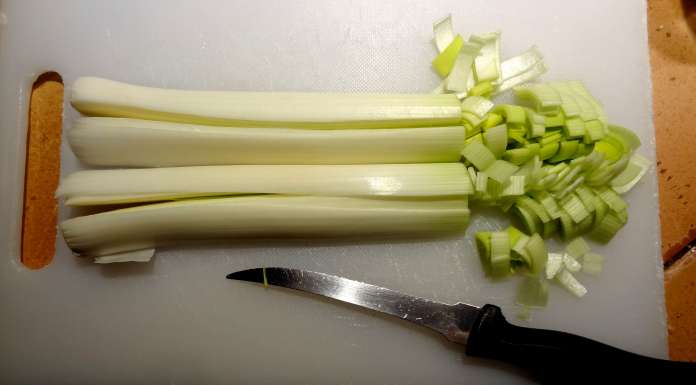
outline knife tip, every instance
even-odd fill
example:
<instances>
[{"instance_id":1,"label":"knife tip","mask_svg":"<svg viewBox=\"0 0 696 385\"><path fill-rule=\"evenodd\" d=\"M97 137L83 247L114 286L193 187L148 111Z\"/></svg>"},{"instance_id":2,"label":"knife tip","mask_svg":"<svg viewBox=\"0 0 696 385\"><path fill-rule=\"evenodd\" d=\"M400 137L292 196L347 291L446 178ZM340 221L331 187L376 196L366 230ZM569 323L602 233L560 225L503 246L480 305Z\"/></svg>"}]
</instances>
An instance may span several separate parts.
<instances>
[{"instance_id":1,"label":"knife tip","mask_svg":"<svg viewBox=\"0 0 696 385\"><path fill-rule=\"evenodd\" d=\"M227 279L255 282L259 283L264 281L263 272L261 268L253 268L255 269L250 269L233 272L226 276Z\"/></svg>"}]
</instances>

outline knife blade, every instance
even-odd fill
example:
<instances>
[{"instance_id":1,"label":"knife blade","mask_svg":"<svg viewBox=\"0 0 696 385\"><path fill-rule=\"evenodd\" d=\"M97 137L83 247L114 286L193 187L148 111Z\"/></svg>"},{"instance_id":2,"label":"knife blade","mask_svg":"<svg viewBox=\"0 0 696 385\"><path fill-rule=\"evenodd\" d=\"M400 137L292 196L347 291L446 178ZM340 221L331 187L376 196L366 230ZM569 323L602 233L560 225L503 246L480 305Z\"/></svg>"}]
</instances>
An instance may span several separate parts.
<instances>
[{"instance_id":1,"label":"knife blade","mask_svg":"<svg viewBox=\"0 0 696 385\"><path fill-rule=\"evenodd\" d=\"M324 273L279 267L253 268L227 274L228 279L272 285L312 293L394 316L431 329L445 336L448 340L466 346L465 353L470 356L501 360L530 369L544 382L557 383L579 383L589 381L622 380L648 381L657 380L663 383L677 382L687 378L696 378L696 364L652 358L632 353L580 336L558 331L521 327L508 323L499 307L489 304L479 307L465 303L447 304L405 294L382 287Z\"/></svg>"}]
</instances>

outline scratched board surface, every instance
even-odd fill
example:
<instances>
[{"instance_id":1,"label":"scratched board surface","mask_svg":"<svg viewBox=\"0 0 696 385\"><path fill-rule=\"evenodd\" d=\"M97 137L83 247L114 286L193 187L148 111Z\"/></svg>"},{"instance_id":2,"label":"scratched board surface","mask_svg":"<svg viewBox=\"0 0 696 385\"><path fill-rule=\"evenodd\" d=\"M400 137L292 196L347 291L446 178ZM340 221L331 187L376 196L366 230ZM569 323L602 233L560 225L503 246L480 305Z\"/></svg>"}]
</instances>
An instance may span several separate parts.
<instances>
[{"instance_id":1,"label":"scratched board surface","mask_svg":"<svg viewBox=\"0 0 696 385\"><path fill-rule=\"evenodd\" d=\"M42 271L27 271L18 262L19 231L27 92L36 75L46 70L58 70L68 87L78 76L92 75L151 86L217 90L427 92L439 83L429 64L435 53L432 41L432 22L451 12L457 30L464 35L501 29L503 56L512 56L537 43L551 68L545 79L581 79L604 104L612 121L636 129L644 144L640 152L653 160L654 149L644 1L536 2L532 5L511 1L197 1L138 1L96 2L88 1L0 1L0 144L1 148L0 253L0 382L18 384L53 383L332 383L383 384L524 383L530 380L508 366L464 357L462 349L427 331L385 317L314 297L225 280L227 272L259 266L287 266L333 273L445 302L498 303L514 321L515 278L495 285L484 279L470 237L476 230L500 228L508 224L506 217L475 210L470 230L459 238L424 242L323 243L283 242L203 245L162 249L150 264L100 267L72 256L59 236L55 261ZM631 221L609 246L595 248L608 257L604 273L598 278L582 277L590 291L582 301L553 286L549 307L534 313L529 325L571 331L647 355L666 356L655 176L652 171L628 197ZM62 174L82 168L64 143ZM78 114L67 105L65 115L65 129ZM61 219L72 214L61 206Z\"/></svg>"}]
</instances>

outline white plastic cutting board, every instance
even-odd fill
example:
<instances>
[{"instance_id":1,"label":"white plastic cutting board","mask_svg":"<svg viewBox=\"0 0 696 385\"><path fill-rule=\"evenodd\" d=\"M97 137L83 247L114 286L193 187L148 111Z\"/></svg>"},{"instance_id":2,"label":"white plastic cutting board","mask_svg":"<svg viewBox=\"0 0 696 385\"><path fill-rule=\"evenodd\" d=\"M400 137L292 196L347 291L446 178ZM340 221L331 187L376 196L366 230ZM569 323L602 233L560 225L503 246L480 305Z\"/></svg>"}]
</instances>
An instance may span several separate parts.
<instances>
[{"instance_id":1,"label":"white plastic cutting board","mask_svg":"<svg viewBox=\"0 0 696 385\"><path fill-rule=\"evenodd\" d=\"M48 69L60 72L68 88L77 76L95 75L138 84L193 89L428 92L439 83L429 64L434 55L431 24L451 12L457 30L464 34L501 29L503 54L511 56L537 43L551 68L545 79L581 79L604 104L612 121L636 129L643 141L642 154L654 158L645 2L632 0L616 1L403 1L18 1L0 1L0 133L1 137L0 262L0 382L16 384L59 383L84 384L234 383L239 384L393 384L522 383L529 380L507 366L463 357L462 349L425 330L378 315L309 296L225 280L225 273L255 266L290 266L337 274L444 301L499 304L513 321L517 311L513 303L516 280L493 285L483 278L470 236L478 229L500 228L508 223L477 211L467 235L459 239L427 242L355 244L287 243L195 246L160 251L152 264L101 267L73 257L59 237L54 263L40 271L27 271L17 260L27 92L36 75ZM535 312L529 325L571 331L640 353L664 357L666 350L655 175L651 172L629 196L630 222L609 247L595 247L608 258L604 274L597 278L580 276L591 291L580 301L554 286L548 308ZM78 162L63 144L64 174L79 168ZM65 129L77 113L66 104ZM70 210L61 209L60 218L71 216ZM590 370L579 361L578 370Z\"/></svg>"}]
</instances>

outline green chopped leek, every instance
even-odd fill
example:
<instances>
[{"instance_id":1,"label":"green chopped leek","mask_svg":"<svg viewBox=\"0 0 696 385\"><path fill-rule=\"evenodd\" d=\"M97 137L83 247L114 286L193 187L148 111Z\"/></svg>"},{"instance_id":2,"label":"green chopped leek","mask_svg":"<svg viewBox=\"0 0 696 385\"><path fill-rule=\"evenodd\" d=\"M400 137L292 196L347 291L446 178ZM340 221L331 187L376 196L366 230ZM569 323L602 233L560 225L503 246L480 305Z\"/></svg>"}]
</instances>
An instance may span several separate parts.
<instances>
[{"instance_id":1,"label":"green chopped leek","mask_svg":"<svg viewBox=\"0 0 696 385\"><path fill-rule=\"evenodd\" d=\"M539 155L541 160L546 160L552 158L558 151L561 145L557 142L553 142L541 146L539 151Z\"/></svg>"},{"instance_id":2,"label":"green chopped leek","mask_svg":"<svg viewBox=\"0 0 696 385\"><path fill-rule=\"evenodd\" d=\"M526 148L514 148L506 150L503 154L503 159L515 165L520 165L530 160L534 155L530 149Z\"/></svg>"},{"instance_id":3,"label":"green chopped leek","mask_svg":"<svg viewBox=\"0 0 696 385\"><path fill-rule=\"evenodd\" d=\"M503 117L502 116L498 114L493 112L489 112L487 116L486 120L483 125L484 129L489 129L496 126L500 125L503 121Z\"/></svg>"},{"instance_id":4,"label":"green chopped leek","mask_svg":"<svg viewBox=\"0 0 696 385\"><path fill-rule=\"evenodd\" d=\"M512 175L503 185L503 189L500 195L503 197L512 196L522 196L525 192L525 181L526 177L523 175Z\"/></svg>"},{"instance_id":5,"label":"green chopped leek","mask_svg":"<svg viewBox=\"0 0 696 385\"><path fill-rule=\"evenodd\" d=\"M485 171L484 173L483 171L479 171L476 175L475 186L475 191L480 193L484 193L487 192L488 186L487 188L488 176Z\"/></svg>"},{"instance_id":6,"label":"green chopped leek","mask_svg":"<svg viewBox=\"0 0 696 385\"><path fill-rule=\"evenodd\" d=\"M518 166L504 160L496 160L484 171L487 173L488 177L500 183L505 183L519 168Z\"/></svg>"},{"instance_id":7,"label":"green chopped leek","mask_svg":"<svg viewBox=\"0 0 696 385\"><path fill-rule=\"evenodd\" d=\"M611 180L610 184L613 190L620 194L624 194L632 189L649 169L652 163L646 158L638 154L634 154L631 158L627 166L624 170Z\"/></svg>"},{"instance_id":8,"label":"green chopped leek","mask_svg":"<svg viewBox=\"0 0 696 385\"><path fill-rule=\"evenodd\" d=\"M565 119L565 118L563 114L560 113L555 115L550 115L544 116L545 122L545 126L548 127L560 127L564 125Z\"/></svg>"},{"instance_id":9,"label":"green chopped leek","mask_svg":"<svg viewBox=\"0 0 696 385\"><path fill-rule=\"evenodd\" d=\"M482 96L489 95L496 89L491 81L484 81L478 83L469 90L468 95L475 96Z\"/></svg>"},{"instance_id":10,"label":"green chopped leek","mask_svg":"<svg viewBox=\"0 0 696 385\"><path fill-rule=\"evenodd\" d=\"M563 131L566 137L571 138L579 138L584 137L585 133L585 125L583 121L578 118L574 118L570 119L566 119L563 127Z\"/></svg>"},{"instance_id":11,"label":"green chopped leek","mask_svg":"<svg viewBox=\"0 0 696 385\"><path fill-rule=\"evenodd\" d=\"M578 141L573 140L569 141L560 141L560 147L557 153L552 158L548 159L548 162L555 163L566 160L572 157L576 153L578 146Z\"/></svg>"},{"instance_id":12,"label":"green chopped leek","mask_svg":"<svg viewBox=\"0 0 696 385\"><path fill-rule=\"evenodd\" d=\"M610 124L608 127L609 132L614 134L621 138L624 144L626 144L630 149L632 151L636 150L641 144L641 142L637 135L633 132L621 126Z\"/></svg>"},{"instance_id":13,"label":"green chopped leek","mask_svg":"<svg viewBox=\"0 0 696 385\"><path fill-rule=\"evenodd\" d=\"M490 261L491 267L491 276L498 278L503 277L507 275L511 272L510 267L510 245L508 233L506 230L501 232L493 232L490 237L491 249Z\"/></svg>"},{"instance_id":14,"label":"green chopped leek","mask_svg":"<svg viewBox=\"0 0 696 385\"><path fill-rule=\"evenodd\" d=\"M607 187L603 187L596 190L596 191L599 196L608 206L612 211L617 212L622 211L627 209L627 204L615 191Z\"/></svg>"},{"instance_id":15,"label":"green chopped leek","mask_svg":"<svg viewBox=\"0 0 696 385\"><path fill-rule=\"evenodd\" d=\"M546 84L540 83L536 84L528 84L516 87L513 89L515 94L519 101L530 104L537 111L545 115L555 115L559 113L562 102L559 93Z\"/></svg>"},{"instance_id":16,"label":"green chopped leek","mask_svg":"<svg viewBox=\"0 0 696 385\"><path fill-rule=\"evenodd\" d=\"M490 262L491 248L491 232L477 232L475 235L476 244L478 252L482 267L486 275L491 275L491 266Z\"/></svg>"},{"instance_id":17,"label":"green chopped leek","mask_svg":"<svg viewBox=\"0 0 696 385\"><path fill-rule=\"evenodd\" d=\"M522 207L516 205L512 207L512 211L517 217L520 221L524 230L528 234L532 234L541 232L542 227L542 223L539 219L533 212L526 209Z\"/></svg>"},{"instance_id":18,"label":"green chopped leek","mask_svg":"<svg viewBox=\"0 0 696 385\"><path fill-rule=\"evenodd\" d=\"M449 45L433 60L432 65L438 74L443 78L449 75L455 63L461 49L464 43L463 39L460 35L456 35Z\"/></svg>"},{"instance_id":19,"label":"green chopped leek","mask_svg":"<svg viewBox=\"0 0 696 385\"><path fill-rule=\"evenodd\" d=\"M580 258L590 251L590 248L582 237L577 237L568 243L566 247L566 252L571 256L576 258Z\"/></svg>"},{"instance_id":20,"label":"green chopped leek","mask_svg":"<svg viewBox=\"0 0 696 385\"><path fill-rule=\"evenodd\" d=\"M533 212L541 221L543 223L551 221L551 217L543 205L531 198L526 196L522 196L516 200L516 204L524 208L525 210Z\"/></svg>"},{"instance_id":21,"label":"green chopped leek","mask_svg":"<svg viewBox=\"0 0 696 385\"><path fill-rule=\"evenodd\" d=\"M531 258L532 263L529 269L532 274L538 274L544 271L547 261L548 252L544 241L542 237L537 233L535 233L530 236L530 238L525 247Z\"/></svg>"},{"instance_id":22,"label":"green chopped leek","mask_svg":"<svg viewBox=\"0 0 696 385\"><path fill-rule=\"evenodd\" d=\"M478 118L483 119L490 110L494 108L494 104L489 100L480 96L469 96L462 101L462 111L471 113L478 117Z\"/></svg>"},{"instance_id":23,"label":"green chopped leek","mask_svg":"<svg viewBox=\"0 0 696 385\"><path fill-rule=\"evenodd\" d=\"M575 223L578 223L585 219L590 213L585 207L580 199L576 195L571 193L559 202L560 205L564 210L571 218Z\"/></svg>"},{"instance_id":24,"label":"green chopped leek","mask_svg":"<svg viewBox=\"0 0 696 385\"><path fill-rule=\"evenodd\" d=\"M566 270L561 270L556 277L557 282L558 282L567 290L578 298L583 297L587 293L587 289L572 275L572 273Z\"/></svg>"},{"instance_id":25,"label":"green chopped leek","mask_svg":"<svg viewBox=\"0 0 696 385\"><path fill-rule=\"evenodd\" d=\"M605 136L603 124L598 120L592 120L584 123L585 127L584 140L585 143L592 143L602 139Z\"/></svg>"},{"instance_id":26,"label":"green chopped leek","mask_svg":"<svg viewBox=\"0 0 696 385\"><path fill-rule=\"evenodd\" d=\"M466 145L466 146L462 151L462 155L466 160L472 164L479 170L485 170L491 166L496 160L495 155L481 142L474 141Z\"/></svg>"},{"instance_id":27,"label":"green chopped leek","mask_svg":"<svg viewBox=\"0 0 696 385\"><path fill-rule=\"evenodd\" d=\"M624 223L615 213L610 212L605 215L599 223L595 225L594 229L588 234L591 238L599 242L605 243L609 242L622 227L623 227Z\"/></svg>"},{"instance_id":28,"label":"green chopped leek","mask_svg":"<svg viewBox=\"0 0 696 385\"><path fill-rule=\"evenodd\" d=\"M500 158L505 152L507 145L508 140L507 137L507 127L503 124L490 128L483 133L484 142L488 149L493 153L496 158Z\"/></svg>"},{"instance_id":29,"label":"green chopped leek","mask_svg":"<svg viewBox=\"0 0 696 385\"><path fill-rule=\"evenodd\" d=\"M588 274L595 275L600 274L603 268L604 257L598 254L590 252L584 256L582 264L582 271Z\"/></svg>"},{"instance_id":30,"label":"green chopped leek","mask_svg":"<svg viewBox=\"0 0 696 385\"><path fill-rule=\"evenodd\" d=\"M524 277L519 286L517 293L516 304L528 307L546 307L548 300L548 285L545 280L540 279L537 277Z\"/></svg>"},{"instance_id":31,"label":"green chopped leek","mask_svg":"<svg viewBox=\"0 0 696 385\"><path fill-rule=\"evenodd\" d=\"M497 113L504 117L507 123L523 125L526 123L526 113L524 108L520 106L514 105L505 104L501 104L494 107L493 112Z\"/></svg>"},{"instance_id":32,"label":"green chopped leek","mask_svg":"<svg viewBox=\"0 0 696 385\"><path fill-rule=\"evenodd\" d=\"M544 191L536 193L535 198L543 207L548 214L551 219L556 219L560 218L561 214L561 210L556 201L550 194Z\"/></svg>"}]
</instances>

